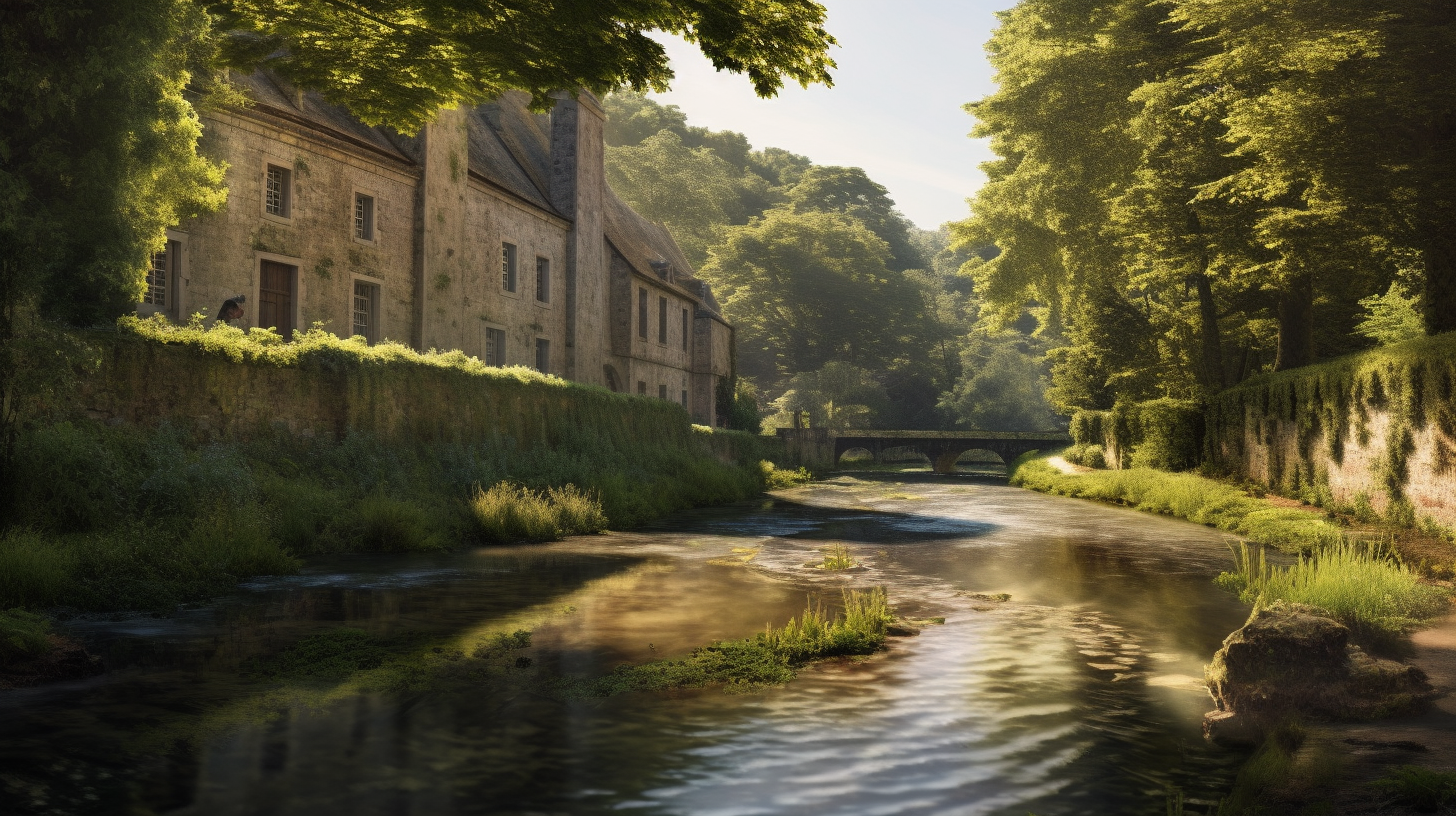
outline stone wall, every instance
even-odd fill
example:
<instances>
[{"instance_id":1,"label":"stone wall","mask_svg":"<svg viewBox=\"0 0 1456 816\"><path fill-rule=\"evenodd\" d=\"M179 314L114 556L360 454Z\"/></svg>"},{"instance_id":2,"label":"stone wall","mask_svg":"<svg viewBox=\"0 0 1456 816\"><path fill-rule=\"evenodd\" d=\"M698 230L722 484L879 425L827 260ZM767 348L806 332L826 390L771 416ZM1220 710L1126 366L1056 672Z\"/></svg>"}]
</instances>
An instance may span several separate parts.
<instances>
[{"instance_id":1,"label":"stone wall","mask_svg":"<svg viewBox=\"0 0 1456 816\"><path fill-rule=\"evenodd\" d=\"M201 439L235 439L273 433L340 438L354 432L402 443L473 442L506 439L525 447L556 444L567 429L629 445L716 448L691 426L687 412L675 403L618 394L597 387L482 366L410 357L380 361L323 348L298 354L289 363L241 358L234 349L160 343L124 333L102 339L103 357L99 371L83 380L76 407L93 420L148 428L167 423Z\"/></svg>"},{"instance_id":2,"label":"stone wall","mask_svg":"<svg viewBox=\"0 0 1456 816\"><path fill-rule=\"evenodd\" d=\"M1404 524L1425 520L1456 529L1456 332L1358 354L1327 363L1256 378L1214 397L1208 409L1208 453L1212 464L1225 471L1266 485L1278 492L1337 509L1374 512Z\"/></svg>"}]
</instances>

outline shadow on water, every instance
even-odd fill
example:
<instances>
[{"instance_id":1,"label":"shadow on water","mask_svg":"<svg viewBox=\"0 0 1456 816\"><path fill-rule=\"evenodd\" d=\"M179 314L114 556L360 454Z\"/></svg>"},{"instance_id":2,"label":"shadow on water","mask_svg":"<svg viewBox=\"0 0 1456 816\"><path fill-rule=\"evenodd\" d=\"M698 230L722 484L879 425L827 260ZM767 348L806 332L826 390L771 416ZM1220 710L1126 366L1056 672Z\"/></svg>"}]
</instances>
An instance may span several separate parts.
<instances>
[{"instance_id":1,"label":"shadow on water","mask_svg":"<svg viewBox=\"0 0 1456 816\"><path fill-rule=\"evenodd\" d=\"M1209 581L1228 562L1221 535L1204 528L1017 490L990 476L899 473L852 473L746 505L690 512L634 533L434 556L373 556L316 561L303 575L257 582L221 604L171 619L95 622L77 628L108 655L114 672L91 682L0 695L0 811L7 813L351 814L997 814L1163 813L1163 788L1175 784L1199 802L1226 781L1234 761L1200 741L1201 664L1245 612ZM821 663L787 686L746 695L706 689L581 700L549 693L547 678L599 675L622 663L672 658L712 640L738 638L799 613L811 591L832 601L840 587L885 586L902 612L947 619L870 660ZM343 625L386 639L414 632L445 648L468 649L497 630L531 629L530 667L503 684L456 678L454 684L407 695L352 690L345 684L306 689L239 679L239 666ZM863 567L839 574L808 566L828 541L848 544Z\"/></svg>"}]
</instances>

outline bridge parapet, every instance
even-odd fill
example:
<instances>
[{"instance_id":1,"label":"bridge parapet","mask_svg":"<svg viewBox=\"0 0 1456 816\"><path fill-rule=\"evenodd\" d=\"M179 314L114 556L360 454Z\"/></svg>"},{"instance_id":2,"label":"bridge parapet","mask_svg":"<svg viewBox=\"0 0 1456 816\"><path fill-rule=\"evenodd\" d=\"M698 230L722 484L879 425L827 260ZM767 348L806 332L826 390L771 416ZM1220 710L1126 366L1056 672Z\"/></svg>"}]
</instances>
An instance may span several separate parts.
<instances>
[{"instance_id":1,"label":"bridge parapet","mask_svg":"<svg viewBox=\"0 0 1456 816\"><path fill-rule=\"evenodd\" d=\"M955 460L969 450L990 450L1008 463L1030 451L1064 447L1072 442L1070 435L1055 432L921 431L854 431L834 432L827 429L812 429L780 429L776 432L784 441L795 464L821 470L835 467L841 454L856 448L868 450L878 459L883 452L892 448L911 448L931 458L937 472L949 473L955 471Z\"/></svg>"}]
</instances>

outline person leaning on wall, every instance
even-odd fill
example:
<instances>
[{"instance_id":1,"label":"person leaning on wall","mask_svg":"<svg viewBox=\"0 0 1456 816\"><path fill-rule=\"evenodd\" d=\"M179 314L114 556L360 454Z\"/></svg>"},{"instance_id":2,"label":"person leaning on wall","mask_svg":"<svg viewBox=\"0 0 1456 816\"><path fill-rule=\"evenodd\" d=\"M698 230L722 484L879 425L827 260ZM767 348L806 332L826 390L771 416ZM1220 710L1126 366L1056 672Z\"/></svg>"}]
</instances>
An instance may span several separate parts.
<instances>
[{"instance_id":1,"label":"person leaning on wall","mask_svg":"<svg viewBox=\"0 0 1456 816\"><path fill-rule=\"evenodd\" d=\"M238 295L225 300L217 314L216 321L231 324L232 321L243 318L244 314L244 310L242 305L246 300L245 295Z\"/></svg>"}]
</instances>

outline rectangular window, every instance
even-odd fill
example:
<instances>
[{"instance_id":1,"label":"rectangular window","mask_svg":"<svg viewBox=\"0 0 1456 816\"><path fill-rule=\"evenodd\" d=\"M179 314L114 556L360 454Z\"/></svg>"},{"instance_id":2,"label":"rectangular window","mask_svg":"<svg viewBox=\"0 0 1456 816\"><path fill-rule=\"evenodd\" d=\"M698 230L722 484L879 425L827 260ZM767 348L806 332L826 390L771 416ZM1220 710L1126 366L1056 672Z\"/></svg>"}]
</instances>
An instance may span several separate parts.
<instances>
[{"instance_id":1,"label":"rectangular window","mask_svg":"<svg viewBox=\"0 0 1456 816\"><path fill-rule=\"evenodd\" d=\"M355 238L366 241L374 241L374 197L356 192L354 206L354 232Z\"/></svg>"},{"instance_id":2,"label":"rectangular window","mask_svg":"<svg viewBox=\"0 0 1456 816\"><path fill-rule=\"evenodd\" d=\"M502 286L504 291L513 293L517 291L517 249L515 245L508 243L503 243L501 257L502 261Z\"/></svg>"},{"instance_id":3,"label":"rectangular window","mask_svg":"<svg viewBox=\"0 0 1456 816\"><path fill-rule=\"evenodd\" d=\"M648 304L648 294L647 289L643 288L639 290L638 307L638 329L639 337L645 340L648 335L648 316L647 312Z\"/></svg>"},{"instance_id":4,"label":"rectangular window","mask_svg":"<svg viewBox=\"0 0 1456 816\"><path fill-rule=\"evenodd\" d=\"M681 346L684 351L688 351L689 346L690 326L689 311L686 309L682 309L682 335Z\"/></svg>"},{"instance_id":5,"label":"rectangular window","mask_svg":"<svg viewBox=\"0 0 1456 816\"><path fill-rule=\"evenodd\" d=\"M685 409L688 408L688 390L682 390L681 393L681 399L680 397L681 404Z\"/></svg>"},{"instance_id":6,"label":"rectangular window","mask_svg":"<svg viewBox=\"0 0 1456 816\"><path fill-rule=\"evenodd\" d=\"M536 369L542 373L550 373L550 354L549 350L550 344L550 340L538 338L535 345Z\"/></svg>"},{"instance_id":7,"label":"rectangular window","mask_svg":"<svg viewBox=\"0 0 1456 816\"><path fill-rule=\"evenodd\" d=\"M490 366L504 367L505 363L506 332L500 329L486 328L486 334L485 363Z\"/></svg>"},{"instance_id":8,"label":"rectangular window","mask_svg":"<svg viewBox=\"0 0 1456 816\"><path fill-rule=\"evenodd\" d=\"M667 314L668 314L668 302L666 297L659 297L658 334L658 342L662 344L666 344L668 339Z\"/></svg>"},{"instance_id":9,"label":"rectangular window","mask_svg":"<svg viewBox=\"0 0 1456 816\"><path fill-rule=\"evenodd\" d=\"M265 195L265 213L284 218L291 218L291 170L272 164L266 166Z\"/></svg>"},{"instance_id":10,"label":"rectangular window","mask_svg":"<svg viewBox=\"0 0 1456 816\"><path fill-rule=\"evenodd\" d=\"M664 383L663 385L659 385L659 391L658 395L660 399L665 400L668 398L667 387Z\"/></svg>"},{"instance_id":11,"label":"rectangular window","mask_svg":"<svg viewBox=\"0 0 1456 816\"><path fill-rule=\"evenodd\" d=\"M146 276L146 287L142 303L164 308L169 306L168 294L175 277L174 273L178 260L180 245L178 241L167 241L163 251L153 255L151 266Z\"/></svg>"},{"instance_id":12,"label":"rectangular window","mask_svg":"<svg viewBox=\"0 0 1456 816\"><path fill-rule=\"evenodd\" d=\"M536 301L543 303L548 303L550 299L550 262L547 258L537 257L536 262Z\"/></svg>"},{"instance_id":13,"label":"rectangular window","mask_svg":"<svg viewBox=\"0 0 1456 816\"><path fill-rule=\"evenodd\" d=\"M377 340L378 320L379 286L363 281L355 281L353 289L353 335L365 337L371 343Z\"/></svg>"},{"instance_id":14,"label":"rectangular window","mask_svg":"<svg viewBox=\"0 0 1456 816\"><path fill-rule=\"evenodd\" d=\"M647 385L645 381L639 381L637 391L638 395L646 396L647 392Z\"/></svg>"}]
</instances>

